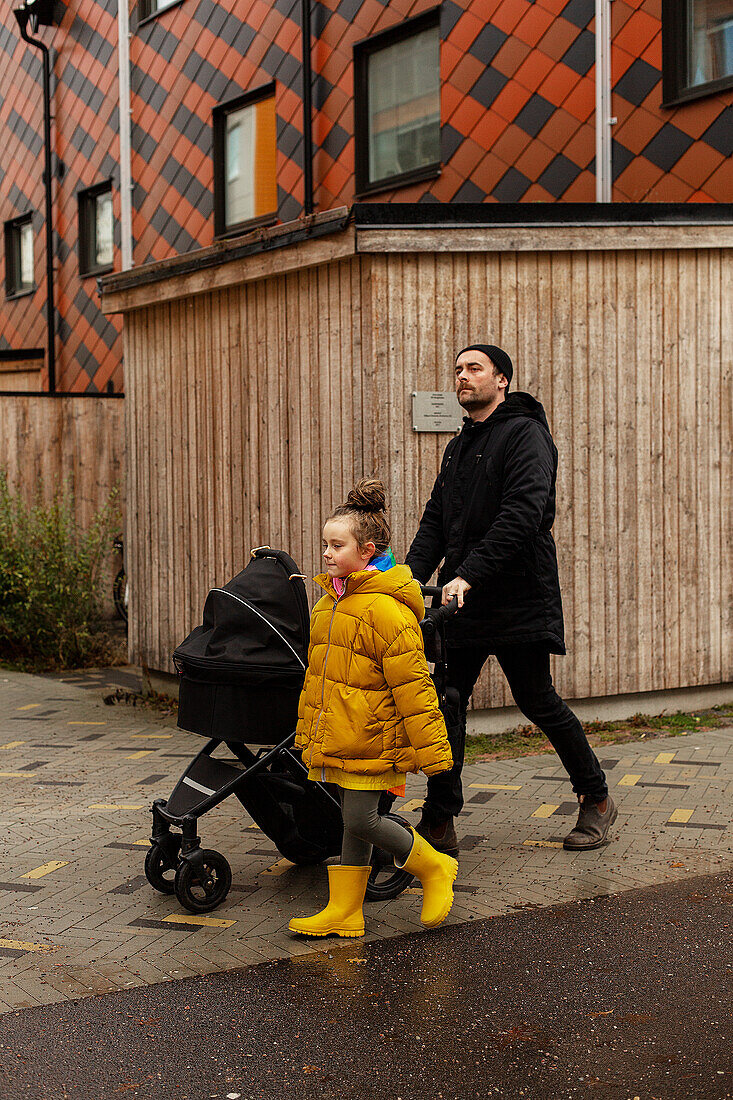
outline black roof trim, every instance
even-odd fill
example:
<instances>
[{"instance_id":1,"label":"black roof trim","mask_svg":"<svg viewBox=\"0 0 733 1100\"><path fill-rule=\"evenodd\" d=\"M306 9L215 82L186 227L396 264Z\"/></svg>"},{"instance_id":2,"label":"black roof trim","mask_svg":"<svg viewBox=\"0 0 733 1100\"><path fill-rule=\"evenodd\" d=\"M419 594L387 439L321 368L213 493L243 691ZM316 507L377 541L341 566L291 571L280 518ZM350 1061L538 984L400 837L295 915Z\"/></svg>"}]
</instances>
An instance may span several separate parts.
<instances>
[{"instance_id":1,"label":"black roof trim","mask_svg":"<svg viewBox=\"0 0 733 1100\"><path fill-rule=\"evenodd\" d=\"M45 349L40 348L34 349L16 349L18 350L8 349L0 350L0 364L5 362L20 361L43 360L45 355Z\"/></svg>"},{"instance_id":2,"label":"black roof trim","mask_svg":"<svg viewBox=\"0 0 733 1100\"><path fill-rule=\"evenodd\" d=\"M356 229L472 227L504 226L509 227L553 226L733 224L733 203L556 203L357 203L351 208Z\"/></svg>"},{"instance_id":3,"label":"black roof trim","mask_svg":"<svg viewBox=\"0 0 733 1100\"><path fill-rule=\"evenodd\" d=\"M124 399L125 393L106 393L59 391L52 392L46 391L4 391L0 390L0 398L4 397L23 398L48 398L54 400L58 400L66 398L79 398L105 400L113 400Z\"/></svg>"}]
</instances>

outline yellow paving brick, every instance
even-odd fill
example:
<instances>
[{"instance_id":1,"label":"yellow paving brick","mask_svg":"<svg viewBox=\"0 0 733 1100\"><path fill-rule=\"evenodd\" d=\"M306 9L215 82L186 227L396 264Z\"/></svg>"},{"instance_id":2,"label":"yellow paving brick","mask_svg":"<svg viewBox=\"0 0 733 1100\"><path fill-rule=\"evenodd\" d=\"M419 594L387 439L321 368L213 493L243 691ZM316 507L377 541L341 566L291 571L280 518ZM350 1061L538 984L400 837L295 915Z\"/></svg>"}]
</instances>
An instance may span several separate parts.
<instances>
[{"instance_id":1,"label":"yellow paving brick","mask_svg":"<svg viewBox=\"0 0 733 1100\"><path fill-rule=\"evenodd\" d=\"M270 867L265 869L260 873L265 875L276 876L282 875L284 873L295 865L288 860L283 858Z\"/></svg>"},{"instance_id":2,"label":"yellow paving brick","mask_svg":"<svg viewBox=\"0 0 733 1100\"><path fill-rule=\"evenodd\" d=\"M42 878L60 868L68 865L70 861L49 861L49 862L22 875L21 878L34 879Z\"/></svg>"},{"instance_id":3,"label":"yellow paving brick","mask_svg":"<svg viewBox=\"0 0 733 1100\"><path fill-rule=\"evenodd\" d=\"M161 919L165 922L174 924L199 925L206 927L227 928L233 926L237 920L201 916L190 914L172 914Z\"/></svg>"},{"instance_id":4,"label":"yellow paving brick","mask_svg":"<svg viewBox=\"0 0 733 1100\"><path fill-rule=\"evenodd\" d=\"M4 948L13 950L36 951L42 951L52 949L52 945L47 945L24 941L0 938L0 948Z\"/></svg>"},{"instance_id":5,"label":"yellow paving brick","mask_svg":"<svg viewBox=\"0 0 733 1100\"><path fill-rule=\"evenodd\" d=\"M37 774L34 772L20 772L0 771L0 777L15 778L32 778Z\"/></svg>"},{"instance_id":6,"label":"yellow paving brick","mask_svg":"<svg viewBox=\"0 0 733 1100\"><path fill-rule=\"evenodd\" d=\"M147 839L142 839L134 841L133 844L137 846L141 846L150 847L150 840L146 838Z\"/></svg>"},{"instance_id":7,"label":"yellow paving brick","mask_svg":"<svg viewBox=\"0 0 733 1100\"><path fill-rule=\"evenodd\" d=\"M130 755L128 755L123 759L131 760L135 760L143 758L153 753L155 750L140 750Z\"/></svg>"},{"instance_id":8,"label":"yellow paving brick","mask_svg":"<svg viewBox=\"0 0 733 1100\"><path fill-rule=\"evenodd\" d=\"M172 734L162 734L139 733L135 734L130 734L131 738L136 739L168 739L172 737Z\"/></svg>"},{"instance_id":9,"label":"yellow paving brick","mask_svg":"<svg viewBox=\"0 0 733 1100\"><path fill-rule=\"evenodd\" d=\"M562 842L547 841L531 839L532 840L526 840L521 843L526 846L532 846L552 848L560 849L563 847Z\"/></svg>"},{"instance_id":10,"label":"yellow paving brick","mask_svg":"<svg viewBox=\"0 0 733 1100\"><path fill-rule=\"evenodd\" d=\"M141 804L108 804L101 803L97 804L92 804L87 808L94 810L136 810L146 808Z\"/></svg>"},{"instance_id":11,"label":"yellow paving brick","mask_svg":"<svg viewBox=\"0 0 733 1100\"><path fill-rule=\"evenodd\" d=\"M40 706L40 703L29 703L16 709L19 711L24 711L36 708Z\"/></svg>"},{"instance_id":12,"label":"yellow paving brick","mask_svg":"<svg viewBox=\"0 0 733 1100\"><path fill-rule=\"evenodd\" d=\"M531 817L540 818L549 818L559 808L559 804L550 804L542 803L531 815Z\"/></svg>"},{"instance_id":13,"label":"yellow paving brick","mask_svg":"<svg viewBox=\"0 0 733 1100\"><path fill-rule=\"evenodd\" d=\"M0 745L0 750L7 749L11 749L17 747L26 743L25 741L19 740L11 741L4 744Z\"/></svg>"},{"instance_id":14,"label":"yellow paving brick","mask_svg":"<svg viewBox=\"0 0 733 1100\"><path fill-rule=\"evenodd\" d=\"M626 774L618 781L618 786L628 786L628 787L636 785L642 777L641 774Z\"/></svg>"},{"instance_id":15,"label":"yellow paving brick","mask_svg":"<svg viewBox=\"0 0 733 1100\"><path fill-rule=\"evenodd\" d=\"M470 784L470 789L518 791L523 786L520 784L500 784L478 783L474 783Z\"/></svg>"},{"instance_id":16,"label":"yellow paving brick","mask_svg":"<svg viewBox=\"0 0 733 1100\"><path fill-rule=\"evenodd\" d=\"M67 721L67 726L102 726L108 723L105 721L79 721L75 720L73 721Z\"/></svg>"},{"instance_id":17,"label":"yellow paving brick","mask_svg":"<svg viewBox=\"0 0 733 1100\"><path fill-rule=\"evenodd\" d=\"M668 819L668 823L681 823L683 824L689 822L694 812L692 809L680 809L682 808L674 810Z\"/></svg>"},{"instance_id":18,"label":"yellow paving brick","mask_svg":"<svg viewBox=\"0 0 733 1100\"><path fill-rule=\"evenodd\" d=\"M398 812L403 811L410 812L422 808L424 801L422 798L416 798L410 800L397 808Z\"/></svg>"},{"instance_id":19,"label":"yellow paving brick","mask_svg":"<svg viewBox=\"0 0 733 1100\"><path fill-rule=\"evenodd\" d=\"M676 754L676 751L672 752L661 752L655 757L654 764L664 764L666 765L672 763Z\"/></svg>"}]
</instances>

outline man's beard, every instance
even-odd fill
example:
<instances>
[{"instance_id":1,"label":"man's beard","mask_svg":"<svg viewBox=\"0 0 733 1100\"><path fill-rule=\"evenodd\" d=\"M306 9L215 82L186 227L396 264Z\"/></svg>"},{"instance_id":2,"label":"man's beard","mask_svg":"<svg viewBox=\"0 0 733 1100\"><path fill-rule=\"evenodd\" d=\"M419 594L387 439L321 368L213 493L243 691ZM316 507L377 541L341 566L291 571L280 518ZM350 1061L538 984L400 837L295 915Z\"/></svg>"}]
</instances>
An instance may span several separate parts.
<instances>
[{"instance_id":1,"label":"man's beard","mask_svg":"<svg viewBox=\"0 0 733 1100\"><path fill-rule=\"evenodd\" d=\"M482 408L489 403L484 399L482 399L476 391L468 389L462 389L457 395L460 404L465 408Z\"/></svg>"}]
</instances>

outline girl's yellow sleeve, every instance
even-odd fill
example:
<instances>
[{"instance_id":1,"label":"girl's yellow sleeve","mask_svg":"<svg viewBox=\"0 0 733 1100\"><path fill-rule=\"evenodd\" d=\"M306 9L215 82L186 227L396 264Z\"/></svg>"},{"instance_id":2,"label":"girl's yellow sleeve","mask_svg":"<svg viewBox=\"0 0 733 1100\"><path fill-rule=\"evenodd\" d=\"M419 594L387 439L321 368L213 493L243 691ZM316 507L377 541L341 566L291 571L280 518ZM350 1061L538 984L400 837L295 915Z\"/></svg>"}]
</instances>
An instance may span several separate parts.
<instances>
[{"instance_id":1,"label":"girl's yellow sleeve","mask_svg":"<svg viewBox=\"0 0 733 1100\"><path fill-rule=\"evenodd\" d=\"M418 626L407 624L387 647L382 656L382 665L385 678L390 688L397 709L404 722L407 736L416 754L418 766L427 776L451 769L453 761L444 720L424 653L422 635Z\"/></svg>"}]
</instances>

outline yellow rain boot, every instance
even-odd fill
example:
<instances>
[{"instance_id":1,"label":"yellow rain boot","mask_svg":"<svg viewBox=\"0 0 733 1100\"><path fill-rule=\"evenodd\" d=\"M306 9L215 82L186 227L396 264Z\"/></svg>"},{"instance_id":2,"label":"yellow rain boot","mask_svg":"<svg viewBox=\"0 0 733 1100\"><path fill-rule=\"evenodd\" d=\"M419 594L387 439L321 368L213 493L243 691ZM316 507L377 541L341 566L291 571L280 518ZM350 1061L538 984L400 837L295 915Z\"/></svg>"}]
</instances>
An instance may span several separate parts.
<instances>
[{"instance_id":1,"label":"yellow rain boot","mask_svg":"<svg viewBox=\"0 0 733 1100\"><path fill-rule=\"evenodd\" d=\"M442 923L448 914L453 904L453 883L458 873L458 863L456 859L438 852L415 830L411 829L414 837L413 846L403 866L420 880L423 888L423 902L421 914L421 921L424 926L431 928L436 927Z\"/></svg>"},{"instance_id":2,"label":"yellow rain boot","mask_svg":"<svg viewBox=\"0 0 733 1100\"><path fill-rule=\"evenodd\" d=\"M328 865L329 885L329 902L325 909L310 917L290 919L289 928L293 932L313 936L324 936L335 934L344 937L359 937L365 934L363 911L363 904L367 882L371 868L336 865Z\"/></svg>"}]
</instances>

